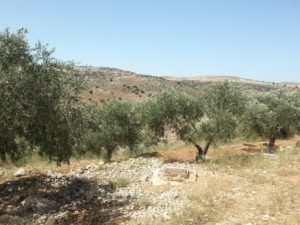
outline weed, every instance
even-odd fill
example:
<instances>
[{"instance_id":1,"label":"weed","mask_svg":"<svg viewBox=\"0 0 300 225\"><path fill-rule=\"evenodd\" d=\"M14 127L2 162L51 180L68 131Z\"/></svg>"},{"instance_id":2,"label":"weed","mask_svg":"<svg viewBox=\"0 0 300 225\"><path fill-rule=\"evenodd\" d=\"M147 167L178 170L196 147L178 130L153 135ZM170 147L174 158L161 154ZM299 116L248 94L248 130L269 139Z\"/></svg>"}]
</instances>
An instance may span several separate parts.
<instances>
[{"instance_id":1,"label":"weed","mask_svg":"<svg viewBox=\"0 0 300 225\"><path fill-rule=\"evenodd\" d=\"M195 190L192 189L188 197L193 203L193 207L186 210L178 215L174 215L171 219L167 224L170 225L176 224L189 225L195 225L208 224L206 223L213 224L217 221L218 217L222 215L222 211L229 208L227 201L222 201L222 205L216 205L216 197L218 192L220 192L220 188L216 185L218 181L213 180L208 180L208 182L204 189L200 190L197 189ZM220 210L216 210L219 206Z\"/></svg>"},{"instance_id":2,"label":"weed","mask_svg":"<svg viewBox=\"0 0 300 225\"><path fill-rule=\"evenodd\" d=\"M265 161L262 155L260 154L256 154L254 155L220 155L216 157L210 159L206 159L204 162L207 166L211 166L223 168L226 166L233 168L256 167L262 166L265 165Z\"/></svg>"},{"instance_id":3,"label":"weed","mask_svg":"<svg viewBox=\"0 0 300 225\"><path fill-rule=\"evenodd\" d=\"M25 224L23 225L37 225L41 224L37 221L28 221L30 222L25 222Z\"/></svg>"},{"instance_id":4,"label":"weed","mask_svg":"<svg viewBox=\"0 0 300 225\"><path fill-rule=\"evenodd\" d=\"M299 172L296 168L288 166L286 167L282 167L277 170L277 174L280 176L286 177L291 176L295 176L299 174Z\"/></svg>"},{"instance_id":5,"label":"weed","mask_svg":"<svg viewBox=\"0 0 300 225\"><path fill-rule=\"evenodd\" d=\"M148 164L149 163L145 160L146 161L141 161L135 162L135 163L130 165L129 168L130 169L132 169L142 167Z\"/></svg>"},{"instance_id":6,"label":"weed","mask_svg":"<svg viewBox=\"0 0 300 225\"><path fill-rule=\"evenodd\" d=\"M146 198L144 198L140 199L137 203L136 201L135 208L136 209L147 209L149 207L154 205L154 204L150 199Z\"/></svg>"},{"instance_id":7,"label":"weed","mask_svg":"<svg viewBox=\"0 0 300 225\"><path fill-rule=\"evenodd\" d=\"M110 181L111 186L115 189L126 187L130 184L130 179L126 177L121 177L117 178L113 180Z\"/></svg>"}]
</instances>

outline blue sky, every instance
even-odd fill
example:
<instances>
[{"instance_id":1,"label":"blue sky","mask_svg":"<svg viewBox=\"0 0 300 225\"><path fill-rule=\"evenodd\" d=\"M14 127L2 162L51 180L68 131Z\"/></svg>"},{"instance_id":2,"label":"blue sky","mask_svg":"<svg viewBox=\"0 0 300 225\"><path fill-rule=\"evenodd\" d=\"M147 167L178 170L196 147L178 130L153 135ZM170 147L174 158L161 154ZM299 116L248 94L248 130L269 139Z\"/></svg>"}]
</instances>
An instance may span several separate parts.
<instances>
[{"instance_id":1,"label":"blue sky","mask_svg":"<svg viewBox=\"0 0 300 225\"><path fill-rule=\"evenodd\" d=\"M84 65L104 66L115 67L141 73L156 75L194 76L199 75L233 75L266 81L295 81L300 82L300 0L179 0L67 0L0 0L0 30L10 26L12 31L23 26L29 30L28 38L30 42L34 43L39 40L56 49L55 57L65 60L71 60Z\"/></svg>"}]
</instances>

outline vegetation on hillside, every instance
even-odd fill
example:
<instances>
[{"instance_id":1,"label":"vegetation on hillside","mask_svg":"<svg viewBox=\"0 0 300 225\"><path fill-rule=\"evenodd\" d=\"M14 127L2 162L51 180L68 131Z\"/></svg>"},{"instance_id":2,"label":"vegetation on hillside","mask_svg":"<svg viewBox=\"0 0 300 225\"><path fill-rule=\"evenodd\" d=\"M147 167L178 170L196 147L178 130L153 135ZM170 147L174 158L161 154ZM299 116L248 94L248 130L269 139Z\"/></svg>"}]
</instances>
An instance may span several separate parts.
<instances>
[{"instance_id":1,"label":"vegetation on hillside","mask_svg":"<svg viewBox=\"0 0 300 225\"><path fill-rule=\"evenodd\" d=\"M120 96L123 100L136 101L140 101L146 99L152 95L158 94L166 90L171 89L179 92L183 92L192 95L196 95L200 92L204 91L206 87L214 83L226 80L235 83L241 83L245 92L253 94L254 93L261 93L282 88L293 90L298 89L299 84L295 83L272 83L227 76L213 77L195 77L184 79L186 78L166 77L160 77L135 73L118 69L105 67L91 67L81 66L76 68L78 68L80 72L85 78L89 86L89 90L84 91L82 95L85 101L96 101L98 104L111 99L118 99ZM94 92L91 95L90 91Z\"/></svg>"},{"instance_id":2,"label":"vegetation on hillside","mask_svg":"<svg viewBox=\"0 0 300 225\"><path fill-rule=\"evenodd\" d=\"M178 139L191 143L198 149L198 158L206 155L210 145L214 143L227 141L237 136L245 136L249 133L256 133L260 136L269 139L269 151L274 150L275 139L288 137L300 132L300 113L299 90L280 89L267 92L250 93L247 86L233 82L226 81L203 85L203 84L170 81L177 87L167 91L167 82L162 78L145 77L145 79L153 79L161 81L159 88L166 91L152 95L146 88L135 85L122 87L135 95L148 96L146 100L137 102L131 102L121 99L111 100L99 105L95 102L89 102L81 101L80 96L85 87L82 77L72 63L63 62L53 57L53 51L39 43L32 48L26 39L26 30L22 29L12 34L8 29L0 34L0 157L3 162L8 158L15 160L34 151L58 163L69 162L70 157L76 152L93 152L99 154L104 151L109 161L116 150L127 148L132 151L138 147L146 148L165 141L168 133L175 133ZM196 85L193 91L181 92L179 88L185 85L190 88L190 84ZM115 79L103 77L111 83L115 83ZM200 141L205 141L205 147L199 145ZM94 94L94 90L89 90L90 95ZM136 75L128 72L130 76Z\"/></svg>"}]
</instances>

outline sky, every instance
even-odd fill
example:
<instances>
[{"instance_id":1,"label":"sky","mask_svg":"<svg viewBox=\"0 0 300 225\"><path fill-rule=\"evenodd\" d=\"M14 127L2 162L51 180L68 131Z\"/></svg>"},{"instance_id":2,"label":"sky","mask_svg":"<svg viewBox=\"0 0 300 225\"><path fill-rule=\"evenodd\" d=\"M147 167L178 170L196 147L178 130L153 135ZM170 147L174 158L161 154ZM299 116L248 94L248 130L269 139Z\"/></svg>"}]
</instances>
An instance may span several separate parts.
<instances>
[{"instance_id":1,"label":"sky","mask_svg":"<svg viewBox=\"0 0 300 225\"><path fill-rule=\"evenodd\" d=\"M39 40L56 49L55 56L63 60L72 60L79 65L108 66L146 74L162 76L170 75L175 76L228 75L273 82L288 81L300 82L300 0L150 0L8 0L0 0L0 32L9 27L13 32L22 26L29 30L27 39L32 45Z\"/></svg>"}]
</instances>

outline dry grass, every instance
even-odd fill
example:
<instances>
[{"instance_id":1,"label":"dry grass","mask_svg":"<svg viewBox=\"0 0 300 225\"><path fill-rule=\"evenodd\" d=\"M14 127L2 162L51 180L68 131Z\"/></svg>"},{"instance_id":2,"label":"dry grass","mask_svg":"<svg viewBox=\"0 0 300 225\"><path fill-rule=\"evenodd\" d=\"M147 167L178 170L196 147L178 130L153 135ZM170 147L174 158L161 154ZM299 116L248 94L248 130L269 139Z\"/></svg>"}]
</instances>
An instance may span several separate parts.
<instances>
[{"instance_id":1,"label":"dry grass","mask_svg":"<svg viewBox=\"0 0 300 225\"><path fill-rule=\"evenodd\" d=\"M248 151L242 150L243 143L227 146L217 149L211 149L210 156L202 163L192 165L200 171L209 171L209 174L199 174L198 181L194 183L182 184L182 193L179 195L186 195L193 204L193 208L188 208L184 211L173 215L169 221L160 221L159 224L175 225L180 224L185 225L218 224L222 225L233 224L265 224L296 225L300 224L300 148L296 147L300 137L297 136L289 140L279 140L277 143L279 151L275 154L271 155L262 153L258 151ZM65 173L82 168L93 163L97 164L99 160L73 160L70 165L65 165L57 168L55 163L49 163L37 160L26 166L30 176L37 173L45 173L49 170ZM175 159L188 161L187 158L192 156L193 146L185 146L181 143L178 144L173 144L170 152L163 149L159 152L158 156L165 160ZM112 181L116 188L127 186L130 181L129 177L124 179ZM149 186L153 192L162 192L171 188L166 186ZM146 208L152 205L151 199L142 199L138 208ZM260 147L262 142L250 142L252 148ZM16 167L10 165L6 165L7 172L12 173ZM141 224L148 224L147 221L141 221Z\"/></svg>"},{"instance_id":2,"label":"dry grass","mask_svg":"<svg viewBox=\"0 0 300 225\"><path fill-rule=\"evenodd\" d=\"M194 202L193 207L177 215L174 214L170 221L160 223L169 225L178 224L186 225L217 224L265 224L296 225L300 224L300 154L300 147L295 147L291 148L290 146L295 146L299 136L289 140L277 141L281 150L277 154L271 155L261 153L249 154L234 154L231 152L219 153L198 166L210 171L214 171L212 176L200 176L198 182L192 185L189 184L185 189L190 200Z\"/></svg>"},{"instance_id":3,"label":"dry grass","mask_svg":"<svg viewBox=\"0 0 300 225\"><path fill-rule=\"evenodd\" d=\"M141 199L135 203L134 208L137 210L146 209L151 206L152 206L156 205L151 201L152 200L147 198L143 198Z\"/></svg>"},{"instance_id":4,"label":"dry grass","mask_svg":"<svg viewBox=\"0 0 300 225\"><path fill-rule=\"evenodd\" d=\"M252 168L252 169L260 167L261 168L267 166L267 162L264 157L260 154L252 155L234 155L224 154L222 155L216 156L212 158L209 158L204 161L204 165L208 168L215 169L224 170L224 168L233 169L235 170L245 168Z\"/></svg>"},{"instance_id":5,"label":"dry grass","mask_svg":"<svg viewBox=\"0 0 300 225\"><path fill-rule=\"evenodd\" d=\"M188 198L193 202L194 207L190 208L183 212L177 215L174 215L170 221L165 223L169 225L177 224L190 225L213 224L219 220L221 215L225 213L227 209L231 207L232 201L229 199L225 199L222 194L231 189L233 184L231 180L223 177L218 177L218 179L207 177L201 177L201 180L194 184L185 187L189 190L188 194Z\"/></svg>"}]
</instances>

